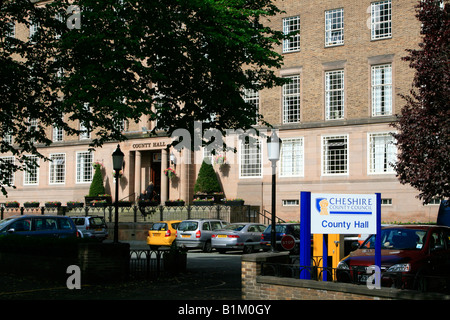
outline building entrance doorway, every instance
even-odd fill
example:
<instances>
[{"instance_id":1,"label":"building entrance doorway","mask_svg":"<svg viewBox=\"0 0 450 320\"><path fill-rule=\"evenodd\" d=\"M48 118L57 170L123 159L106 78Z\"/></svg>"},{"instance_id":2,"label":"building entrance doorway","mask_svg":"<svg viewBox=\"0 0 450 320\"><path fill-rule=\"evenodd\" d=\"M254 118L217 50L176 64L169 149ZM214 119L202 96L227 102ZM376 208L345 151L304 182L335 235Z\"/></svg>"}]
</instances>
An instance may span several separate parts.
<instances>
[{"instance_id":1,"label":"building entrance doorway","mask_svg":"<svg viewBox=\"0 0 450 320\"><path fill-rule=\"evenodd\" d=\"M154 186L154 198L153 200L160 202L161 186L161 152L153 152L151 153L150 176L150 180L153 182Z\"/></svg>"}]
</instances>

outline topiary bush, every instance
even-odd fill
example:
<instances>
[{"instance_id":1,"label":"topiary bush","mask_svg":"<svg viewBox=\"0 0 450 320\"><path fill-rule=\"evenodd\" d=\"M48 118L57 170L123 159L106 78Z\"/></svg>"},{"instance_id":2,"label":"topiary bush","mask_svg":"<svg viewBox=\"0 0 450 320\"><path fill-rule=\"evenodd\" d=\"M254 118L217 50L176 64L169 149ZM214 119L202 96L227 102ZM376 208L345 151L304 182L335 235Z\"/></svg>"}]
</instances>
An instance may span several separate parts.
<instances>
[{"instance_id":1,"label":"topiary bush","mask_svg":"<svg viewBox=\"0 0 450 320\"><path fill-rule=\"evenodd\" d=\"M105 194L105 188L103 182L103 178L101 170L102 166L98 163L94 163L95 172L90 186L89 192L89 196L91 197L95 197L102 194Z\"/></svg>"},{"instance_id":2,"label":"topiary bush","mask_svg":"<svg viewBox=\"0 0 450 320\"><path fill-rule=\"evenodd\" d=\"M194 188L194 193L208 193L219 192L221 191L221 187L216 174L212 165L207 163L204 160L201 166Z\"/></svg>"}]
</instances>

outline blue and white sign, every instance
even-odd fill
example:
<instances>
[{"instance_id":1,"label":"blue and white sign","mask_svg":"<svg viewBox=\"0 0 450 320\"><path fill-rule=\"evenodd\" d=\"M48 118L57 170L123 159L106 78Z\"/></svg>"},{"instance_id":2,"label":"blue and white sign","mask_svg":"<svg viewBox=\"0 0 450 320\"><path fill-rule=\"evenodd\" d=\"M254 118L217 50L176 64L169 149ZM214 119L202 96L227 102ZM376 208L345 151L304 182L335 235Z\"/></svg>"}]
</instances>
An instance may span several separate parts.
<instances>
[{"instance_id":1,"label":"blue and white sign","mask_svg":"<svg viewBox=\"0 0 450 320\"><path fill-rule=\"evenodd\" d=\"M311 234L377 234L377 199L375 194L317 194L311 193Z\"/></svg>"}]
</instances>

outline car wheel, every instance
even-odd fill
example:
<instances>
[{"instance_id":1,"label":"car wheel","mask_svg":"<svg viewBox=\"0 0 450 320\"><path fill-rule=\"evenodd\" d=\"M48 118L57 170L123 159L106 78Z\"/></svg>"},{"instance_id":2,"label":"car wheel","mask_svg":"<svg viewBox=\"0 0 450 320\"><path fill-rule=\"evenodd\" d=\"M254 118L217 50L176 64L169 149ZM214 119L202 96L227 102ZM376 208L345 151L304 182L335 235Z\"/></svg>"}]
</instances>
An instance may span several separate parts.
<instances>
[{"instance_id":1,"label":"car wheel","mask_svg":"<svg viewBox=\"0 0 450 320\"><path fill-rule=\"evenodd\" d=\"M212 252L212 246L210 241L206 241L203 247L203 252L208 253Z\"/></svg>"},{"instance_id":2,"label":"car wheel","mask_svg":"<svg viewBox=\"0 0 450 320\"><path fill-rule=\"evenodd\" d=\"M243 253L246 254L250 254L254 252L253 246L249 245L244 245L243 249Z\"/></svg>"}]
</instances>

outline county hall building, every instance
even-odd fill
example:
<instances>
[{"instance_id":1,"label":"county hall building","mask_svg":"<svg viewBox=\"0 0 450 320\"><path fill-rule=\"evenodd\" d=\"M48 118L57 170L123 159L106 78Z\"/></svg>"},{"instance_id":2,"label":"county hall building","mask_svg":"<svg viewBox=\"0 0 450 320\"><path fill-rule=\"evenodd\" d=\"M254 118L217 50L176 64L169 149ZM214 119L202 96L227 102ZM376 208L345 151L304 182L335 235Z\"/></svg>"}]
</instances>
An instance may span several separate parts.
<instances>
[{"instance_id":1,"label":"county hall building","mask_svg":"<svg viewBox=\"0 0 450 320\"><path fill-rule=\"evenodd\" d=\"M275 49L284 56L284 66L278 70L279 75L290 80L287 85L257 92L247 92L245 98L259 106L260 114L277 129L282 142L281 157L277 164L277 216L287 221L298 221L300 212L300 191L323 193L382 193L382 221L424 222L436 221L438 204L423 205L417 197L418 192L410 186L400 184L390 163L395 162L397 150L390 132L394 130L392 125L405 102L398 94L409 94L415 71L401 58L407 55L406 49L417 48L420 41L420 23L415 16L417 0L390 0L380 1L358 0L287 0L274 2L284 12L267 22L273 29L299 32ZM267 156L267 143L262 140L255 145L243 145L232 135L226 138L235 142L237 153L226 152L227 166L217 164L205 149L190 155L185 151L178 152L168 146L173 139L161 132L156 137L148 134L155 124L143 116L139 123L131 122L124 124L124 133L129 139L119 144L125 155L125 164L120 184L120 199L134 200L151 181L160 194L161 202L171 199L182 199L189 203L194 199L194 186L201 163L205 157L212 161L226 198L242 198L248 204L271 213L271 168ZM18 188L9 190L9 197L0 196L0 203L12 200L22 203L26 201L61 201L63 205L68 201L85 201L93 175L92 162L101 162L104 167L104 183L108 194L114 194L115 183L112 172L112 154L118 143L108 143L94 151L89 151L90 135L68 136L56 128L48 128L48 135L53 138L53 145L39 149L51 162L40 161L40 168L32 172L17 172L10 178ZM27 37L30 31L23 26L15 25L14 37ZM170 166L175 170L176 177L170 180L163 172ZM2 158L14 161L12 156L3 153Z\"/></svg>"}]
</instances>

